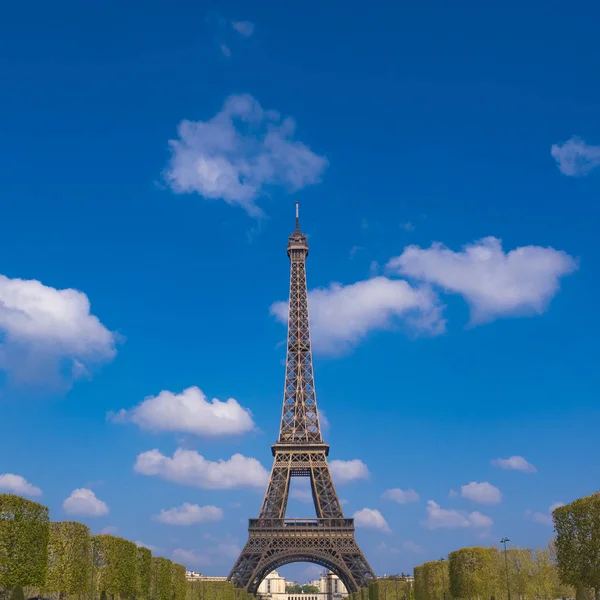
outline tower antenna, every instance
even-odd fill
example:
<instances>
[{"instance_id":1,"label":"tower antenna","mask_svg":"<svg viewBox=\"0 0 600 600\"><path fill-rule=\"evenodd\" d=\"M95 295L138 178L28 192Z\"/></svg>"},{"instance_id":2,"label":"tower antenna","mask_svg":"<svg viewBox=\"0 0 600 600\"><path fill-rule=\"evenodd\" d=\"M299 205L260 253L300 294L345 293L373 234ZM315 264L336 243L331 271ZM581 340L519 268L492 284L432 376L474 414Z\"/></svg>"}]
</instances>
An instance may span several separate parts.
<instances>
[{"instance_id":1,"label":"tower antenna","mask_svg":"<svg viewBox=\"0 0 600 600\"><path fill-rule=\"evenodd\" d=\"M300 232L299 223L299 203L298 200L295 204L296 212L296 232Z\"/></svg>"}]
</instances>

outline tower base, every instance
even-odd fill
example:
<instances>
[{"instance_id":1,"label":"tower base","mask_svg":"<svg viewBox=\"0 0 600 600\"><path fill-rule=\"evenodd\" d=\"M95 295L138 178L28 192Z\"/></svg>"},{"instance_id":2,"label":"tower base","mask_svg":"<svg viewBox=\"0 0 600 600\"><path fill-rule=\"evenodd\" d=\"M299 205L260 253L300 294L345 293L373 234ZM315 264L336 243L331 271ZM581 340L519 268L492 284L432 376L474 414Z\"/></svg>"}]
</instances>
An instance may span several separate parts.
<instances>
[{"instance_id":1,"label":"tower base","mask_svg":"<svg viewBox=\"0 0 600 600\"><path fill-rule=\"evenodd\" d=\"M249 538L228 578L237 588L245 588L248 592L256 594L263 579L272 571L286 564L296 562L310 562L323 566L338 576L350 593L357 591L375 580L374 574L355 540L353 519L344 518L332 519L267 519L249 519Z\"/></svg>"}]
</instances>

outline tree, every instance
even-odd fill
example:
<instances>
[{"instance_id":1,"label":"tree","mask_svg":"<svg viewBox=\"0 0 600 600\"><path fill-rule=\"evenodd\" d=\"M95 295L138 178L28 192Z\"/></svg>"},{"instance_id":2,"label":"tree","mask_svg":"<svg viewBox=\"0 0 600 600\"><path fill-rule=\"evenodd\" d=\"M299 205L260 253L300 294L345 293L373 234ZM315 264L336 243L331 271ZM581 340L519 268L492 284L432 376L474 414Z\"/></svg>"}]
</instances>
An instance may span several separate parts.
<instances>
[{"instance_id":1,"label":"tree","mask_svg":"<svg viewBox=\"0 0 600 600\"><path fill-rule=\"evenodd\" d=\"M498 552L496 548L472 547L458 550L450 553L448 557L449 581L450 592L453 598L470 599L478 598L487 599L498 595L500 587L498 566L499 562Z\"/></svg>"},{"instance_id":2,"label":"tree","mask_svg":"<svg viewBox=\"0 0 600 600\"><path fill-rule=\"evenodd\" d=\"M96 543L96 549L95 584L96 590L107 595L118 596L122 598L131 598L135 595L136 589L137 559L137 547L134 543L124 539L104 534L93 537L92 541ZM170 584L170 570L169 572L169 586ZM171 600L169 597L164 600Z\"/></svg>"},{"instance_id":3,"label":"tree","mask_svg":"<svg viewBox=\"0 0 600 600\"><path fill-rule=\"evenodd\" d=\"M151 596L152 600L172 600L171 596L172 570L172 562L168 559L160 557L158 558L152 558L152 575Z\"/></svg>"},{"instance_id":4,"label":"tree","mask_svg":"<svg viewBox=\"0 0 600 600\"><path fill-rule=\"evenodd\" d=\"M136 589L135 594L136 600L149 600L150 596L152 563L152 555L149 549L142 547L137 547L136 568Z\"/></svg>"},{"instance_id":5,"label":"tree","mask_svg":"<svg viewBox=\"0 0 600 600\"><path fill-rule=\"evenodd\" d=\"M424 600L444 600L450 596L449 591L449 578L448 565L447 561L431 561L422 564L422 575Z\"/></svg>"},{"instance_id":6,"label":"tree","mask_svg":"<svg viewBox=\"0 0 600 600\"><path fill-rule=\"evenodd\" d=\"M70 594L80 594L88 591L91 567L90 554L90 533L88 527L78 522L67 521L50 523L48 546L48 566L44 588L49 591Z\"/></svg>"},{"instance_id":7,"label":"tree","mask_svg":"<svg viewBox=\"0 0 600 600\"><path fill-rule=\"evenodd\" d=\"M596 600L600 600L600 491L594 494L577 500L567 505L557 508L552 513L556 534L556 552L559 575L562 582L577 588L585 587L593 589Z\"/></svg>"},{"instance_id":8,"label":"tree","mask_svg":"<svg viewBox=\"0 0 600 600\"><path fill-rule=\"evenodd\" d=\"M47 550L49 531L49 518L48 507L12 494L0 494L0 587L11 590L16 587L27 586L42 586L44 582L47 568Z\"/></svg>"},{"instance_id":9,"label":"tree","mask_svg":"<svg viewBox=\"0 0 600 600\"><path fill-rule=\"evenodd\" d=\"M301 586L301 591L306 594L313 593L319 593L320 591L319 587L314 585L306 584Z\"/></svg>"},{"instance_id":10,"label":"tree","mask_svg":"<svg viewBox=\"0 0 600 600\"><path fill-rule=\"evenodd\" d=\"M186 570L185 566L176 563L172 563L172 600L185 600L186 594Z\"/></svg>"},{"instance_id":11,"label":"tree","mask_svg":"<svg viewBox=\"0 0 600 600\"><path fill-rule=\"evenodd\" d=\"M424 575L423 568L423 564L414 568L414 600L425 600Z\"/></svg>"}]
</instances>

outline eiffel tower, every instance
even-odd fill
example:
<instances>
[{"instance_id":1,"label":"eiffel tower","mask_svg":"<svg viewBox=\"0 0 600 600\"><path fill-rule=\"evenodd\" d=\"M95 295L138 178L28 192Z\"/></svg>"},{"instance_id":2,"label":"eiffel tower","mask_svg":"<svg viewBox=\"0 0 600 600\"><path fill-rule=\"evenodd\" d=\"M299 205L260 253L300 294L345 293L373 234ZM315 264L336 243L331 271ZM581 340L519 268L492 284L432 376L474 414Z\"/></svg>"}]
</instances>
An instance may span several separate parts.
<instances>
[{"instance_id":1,"label":"eiffel tower","mask_svg":"<svg viewBox=\"0 0 600 600\"><path fill-rule=\"evenodd\" d=\"M249 519L249 538L228 578L236 586L255 594L262 580L273 570L285 564L296 562L310 562L323 566L337 575L350 593L368 585L376 577L354 538L354 520L344 516L331 476L327 460L329 445L324 442L321 434L314 383L310 337L306 277L307 237L300 231L298 207L296 202L296 229L289 237L287 252L291 265L286 370L282 417L278 441L271 447L274 460L270 478L258 519ZM291 477L309 477L317 519L290 519L285 517Z\"/></svg>"}]
</instances>

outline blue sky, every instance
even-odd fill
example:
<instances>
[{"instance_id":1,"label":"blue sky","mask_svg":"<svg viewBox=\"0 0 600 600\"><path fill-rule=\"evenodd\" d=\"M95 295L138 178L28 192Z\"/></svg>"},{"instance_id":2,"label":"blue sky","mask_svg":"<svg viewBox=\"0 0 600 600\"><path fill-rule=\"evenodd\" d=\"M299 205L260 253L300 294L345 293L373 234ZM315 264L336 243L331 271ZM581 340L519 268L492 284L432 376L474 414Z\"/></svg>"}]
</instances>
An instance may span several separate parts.
<instances>
[{"instance_id":1,"label":"blue sky","mask_svg":"<svg viewBox=\"0 0 600 600\"><path fill-rule=\"evenodd\" d=\"M2 168L0 238L0 400L4 427L0 442L0 488L24 493L48 505L54 520L72 518L156 548L157 552L210 574L227 574L246 536L246 519L258 513L281 411L285 328L279 321L288 290L287 237L293 228L293 201L300 200L302 227L309 236L308 274L318 403L327 420L332 462L332 467L348 516L357 514L357 536L376 573L400 572L465 545L495 543L504 535L520 546L544 545L550 537L549 507L595 491L600 472L594 433L599 423L596 307L600 276L598 243L600 160L598 9L597 3L416 3L412 6L308 2L299 3L145 3L144 7L111 2L96 7L70 2L7 5L0 23ZM289 516L313 515L299 488L289 506ZM312 571L296 566L288 572L300 578Z\"/></svg>"}]
</instances>

